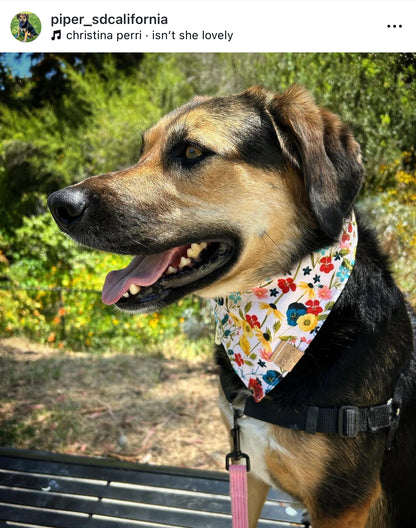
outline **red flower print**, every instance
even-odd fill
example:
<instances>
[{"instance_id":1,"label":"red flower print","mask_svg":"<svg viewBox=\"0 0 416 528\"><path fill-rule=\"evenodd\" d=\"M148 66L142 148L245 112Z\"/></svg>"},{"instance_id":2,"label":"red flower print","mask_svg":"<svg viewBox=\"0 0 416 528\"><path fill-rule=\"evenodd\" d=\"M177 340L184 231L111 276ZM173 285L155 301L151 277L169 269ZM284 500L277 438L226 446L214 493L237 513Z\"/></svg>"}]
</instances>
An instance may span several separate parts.
<instances>
[{"instance_id":1,"label":"red flower print","mask_svg":"<svg viewBox=\"0 0 416 528\"><path fill-rule=\"evenodd\" d=\"M334 269L334 265L332 263L332 258L330 257L322 257L320 260L320 265L321 263L320 270L324 273L328 273Z\"/></svg>"},{"instance_id":2,"label":"red flower print","mask_svg":"<svg viewBox=\"0 0 416 528\"><path fill-rule=\"evenodd\" d=\"M318 300L310 300L305 303L307 307L307 313L313 314L317 316L320 313L324 311L320 305Z\"/></svg>"},{"instance_id":3,"label":"red flower print","mask_svg":"<svg viewBox=\"0 0 416 528\"><path fill-rule=\"evenodd\" d=\"M288 293L291 289L291 291L295 291L296 289L296 285L293 280L293 278L289 278L285 279L279 279L278 282L278 286L282 291L284 293Z\"/></svg>"},{"instance_id":4,"label":"red flower print","mask_svg":"<svg viewBox=\"0 0 416 528\"><path fill-rule=\"evenodd\" d=\"M250 316L251 315L246 315L246 320L249 324L251 328L256 328L254 327L260 328L261 325L260 324L256 315Z\"/></svg>"},{"instance_id":5,"label":"red flower print","mask_svg":"<svg viewBox=\"0 0 416 528\"><path fill-rule=\"evenodd\" d=\"M249 381L249 383L248 387L251 391L256 402L260 401L263 398L264 394L263 389L260 382L256 379L252 377Z\"/></svg>"},{"instance_id":6,"label":"red flower print","mask_svg":"<svg viewBox=\"0 0 416 528\"><path fill-rule=\"evenodd\" d=\"M242 354L236 353L234 354L234 358L238 366L240 366L244 365L244 361L241 355Z\"/></svg>"},{"instance_id":7,"label":"red flower print","mask_svg":"<svg viewBox=\"0 0 416 528\"><path fill-rule=\"evenodd\" d=\"M351 241L351 238L349 234L344 231L341 238L340 247L342 249L349 249Z\"/></svg>"}]
</instances>

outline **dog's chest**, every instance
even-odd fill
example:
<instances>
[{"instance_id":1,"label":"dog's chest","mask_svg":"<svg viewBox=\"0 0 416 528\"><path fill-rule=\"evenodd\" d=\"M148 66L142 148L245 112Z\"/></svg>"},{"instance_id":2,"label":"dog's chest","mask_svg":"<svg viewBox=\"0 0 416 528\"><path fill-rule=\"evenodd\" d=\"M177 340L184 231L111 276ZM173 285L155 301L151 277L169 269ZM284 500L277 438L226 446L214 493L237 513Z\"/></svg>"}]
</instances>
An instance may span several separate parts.
<instances>
[{"instance_id":1,"label":"dog's chest","mask_svg":"<svg viewBox=\"0 0 416 528\"><path fill-rule=\"evenodd\" d=\"M277 485L273 480L266 464L266 452L271 449L274 450L279 447L274 440L272 447L270 441L272 437L270 433L270 424L245 416L239 420L240 432L240 443L242 452L248 454L252 473L259 479L271 486ZM221 398L220 407L223 417L229 430L233 428L233 411L229 403L223 398Z\"/></svg>"}]
</instances>

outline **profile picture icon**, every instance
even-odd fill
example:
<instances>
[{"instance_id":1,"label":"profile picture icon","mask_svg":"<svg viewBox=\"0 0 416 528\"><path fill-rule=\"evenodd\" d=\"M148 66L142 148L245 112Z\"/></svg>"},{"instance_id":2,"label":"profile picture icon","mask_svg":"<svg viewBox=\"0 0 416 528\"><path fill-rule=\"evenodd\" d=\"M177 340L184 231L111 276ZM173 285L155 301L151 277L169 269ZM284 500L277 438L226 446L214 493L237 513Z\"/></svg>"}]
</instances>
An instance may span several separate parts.
<instances>
[{"instance_id":1,"label":"profile picture icon","mask_svg":"<svg viewBox=\"0 0 416 528\"><path fill-rule=\"evenodd\" d=\"M35 40L39 35L41 31L41 24L40 20L37 15L29 11L25 11L17 14L13 18L11 24L11 32L14 37L18 40L24 42L30 42Z\"/></svg>"}]
</instances>

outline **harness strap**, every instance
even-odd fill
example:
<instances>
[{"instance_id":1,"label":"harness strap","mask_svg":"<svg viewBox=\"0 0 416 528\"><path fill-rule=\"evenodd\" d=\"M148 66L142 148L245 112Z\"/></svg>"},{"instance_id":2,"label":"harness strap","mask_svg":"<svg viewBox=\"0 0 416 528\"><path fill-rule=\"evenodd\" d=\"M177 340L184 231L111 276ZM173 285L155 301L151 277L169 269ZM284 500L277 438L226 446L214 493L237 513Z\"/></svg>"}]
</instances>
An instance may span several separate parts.
<instances>
[{"instance_id":1,"label":"harness strap","mask_svg":"<svg viewBox=\"0 0 416 528\"><path fill-rule=\"evenodd\" d=\"M302 411L298 413L289 409L280 410L274 400L264 400L256 404L253 399L249 398L246 403L244 414L266 422L297 430L303 430L310 434L321 433L336 433L346 437L354 437L360 432L369 431L373 432L383 428L390 427L392 423L393 411L391 403L368 407L349 406L331 407L326 408L314 406L308 406Z\"/></svg>"},{"instance_id":2,"label":"harness strap","mask_svg":"<svg viewBox=\"0 0 416 528\"><path fill-rule=\"evenodd\" d=\"M391 449L395 432L398 426L404 386L404 374L401 374L395 387L393 397L385 404L364 407L349 405L334 407L320 407L308 405L301 409L295 410L288 408L282 408L278 402L267 397L256 403L251 395L245 402L244 415L276 425L296 430L301 430L311 434L320 433L335 433L345 437L353 437L362 432L374 432L381 429L390 428L386 449ZM231 404L235 396L225 389L225 384L221 379L224 392Z\"/></svg>"}]
</instances>

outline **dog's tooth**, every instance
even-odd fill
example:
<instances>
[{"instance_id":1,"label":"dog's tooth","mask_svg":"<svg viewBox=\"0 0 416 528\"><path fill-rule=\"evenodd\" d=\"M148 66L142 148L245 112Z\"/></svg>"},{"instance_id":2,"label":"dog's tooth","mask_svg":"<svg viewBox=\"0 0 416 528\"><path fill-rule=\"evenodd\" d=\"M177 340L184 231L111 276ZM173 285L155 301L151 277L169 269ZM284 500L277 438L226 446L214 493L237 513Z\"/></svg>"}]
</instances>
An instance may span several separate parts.
<instances>
[{"instance_id":1,"label":"dog's tooth","mask_svg":"<svg viewBox=\"0 0 416 528\"><path fill-rule=\"evenodd\" d=\"M190 258L182 257L181 258L179 265L179 269L181 269L185 267L190 265L191 264L191 260Z\"/></svg>"},{"instance_id":2,"label":"dog's tooth","mask_svg":"<svg viewBox=\"0 0 416 528\"><path fill-rule=\"evenodd\" d=\"M141 290L142 289L138 286L134 284L131 284L129 288L129 292L133 295L134 295L138 294Z\"/></svg>"},{"instance_id":3,"label":"dog's tooth","mask_svg":"<svg viewBox=\"0 0 416 528\"><path fill-rule=\"evenodd\" d=\"M130 294L128 291L126 292L122 295L122 297L127 298L129 298Z\"/></svg>"},{"instance_id":4,"label":"dog's tooth","mask_svg":"<svg viewBox=\"0 0 416 528\"><path fill-rule=\"evenodd\" d=\"M167 274L165 275L169 275L174 274L179 270L177 268L170 266L169 266L165 273Z\"/></svg>"},{"instance_id":5,"label":"dog's tooth","mask_svg":"<svg viewBox=\"0 0 416 528\"><path fill-rule=\"evenodd\" d=\"M199 244L197 243L193 243L189 249L188 247L187 253L187 257L196 259L203 250L207 247L207 243L204 242Z\"/></svg>"},{"instance_id":6,"label":"dog's tooth","mask_svg":"<svg viewBox=\"0 0 416 528\"><path fill-rule=\"evenodd\" d=\"M202 250L202 249L200 246L200 244L194 243L192 243L190 249L189 247L187 251L187 255L189 258L193 258L195 259L199 255Z\"/></svg>"}]
</instances>

